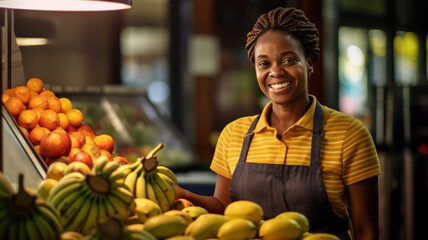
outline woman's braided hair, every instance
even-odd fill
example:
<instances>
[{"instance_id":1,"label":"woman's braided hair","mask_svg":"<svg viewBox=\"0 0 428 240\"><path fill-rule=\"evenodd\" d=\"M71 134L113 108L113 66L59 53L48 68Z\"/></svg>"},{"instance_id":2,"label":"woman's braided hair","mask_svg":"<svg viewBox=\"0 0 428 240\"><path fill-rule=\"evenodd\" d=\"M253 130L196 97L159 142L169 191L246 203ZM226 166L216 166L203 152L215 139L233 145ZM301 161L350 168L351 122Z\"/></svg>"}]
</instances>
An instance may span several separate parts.
<instances>
[{"instance_id":1,"label":"woman's braided hair","mask_svg":"<svg viewBox=\"0 0 428 240\"><path fill-rule=\"evenodd\" d=\"M318 48L319 34L314 24L309 21L301 10L293 8L286 8L278 7L265 14L261 15L257 20L252 30L247 35L247 39L246 48L249 59L254 63L254 48L257 41L260 36L267 31L270 30L276 31L277 30L286 32L291 34L300 41L304 49L306 57L311 56L313 57L313 63L315 63L318 57L320 49Z\"/></svg>"}]
</instances>

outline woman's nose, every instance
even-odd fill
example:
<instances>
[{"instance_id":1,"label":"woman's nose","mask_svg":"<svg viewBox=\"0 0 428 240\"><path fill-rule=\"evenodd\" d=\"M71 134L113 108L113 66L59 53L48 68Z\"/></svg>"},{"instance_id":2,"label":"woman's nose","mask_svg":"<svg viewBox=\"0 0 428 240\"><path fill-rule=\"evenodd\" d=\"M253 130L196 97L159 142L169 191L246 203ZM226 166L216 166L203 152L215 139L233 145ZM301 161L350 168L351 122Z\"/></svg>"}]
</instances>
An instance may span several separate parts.
<instances>
[{"instance_id":1,"label":"woman's nose","mask_svg":"<svg viewBox=\"0 0 428 240\"><path fill-rule=\"evenodd\" d=\"M273 64L271 67L269 75L272 77L277 77L281 75L283 71L281 67L277 64Z\"/></svg>"}]
</instances>

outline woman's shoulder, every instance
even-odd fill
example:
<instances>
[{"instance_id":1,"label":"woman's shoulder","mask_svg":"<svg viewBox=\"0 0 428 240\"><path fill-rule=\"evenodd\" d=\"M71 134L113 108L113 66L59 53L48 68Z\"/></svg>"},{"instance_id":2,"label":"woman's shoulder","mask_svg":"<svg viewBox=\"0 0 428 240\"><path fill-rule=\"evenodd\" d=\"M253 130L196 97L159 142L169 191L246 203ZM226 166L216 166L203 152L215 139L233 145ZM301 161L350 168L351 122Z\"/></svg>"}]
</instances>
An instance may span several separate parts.
<instances>
[{"instance_id":1,"label":"woman's shoulder","mask_svg":"<svg viewBox=\"0 0 428 240\"><path fill-rule=\"evenodd\" d=\"M247 131L251 125L258 115L254 115L250 116L247 116L238 118L227 124L224 129L226 129L229 131Z\"/></svg>"},{"instance_id":2,"label":"woman's shoulder","mask_svg":"<svg viewBox=\"0 0 428 240\"><path fill-rule=\"evenodd\" d=\"M353 124L356 122L362 123L361 122L358 118L357 118L348 114L344 113L334 109L330 108L326 106L323 106L323 111L325 118L326 121L332 123Z\"/></svg>"}]
</instances>

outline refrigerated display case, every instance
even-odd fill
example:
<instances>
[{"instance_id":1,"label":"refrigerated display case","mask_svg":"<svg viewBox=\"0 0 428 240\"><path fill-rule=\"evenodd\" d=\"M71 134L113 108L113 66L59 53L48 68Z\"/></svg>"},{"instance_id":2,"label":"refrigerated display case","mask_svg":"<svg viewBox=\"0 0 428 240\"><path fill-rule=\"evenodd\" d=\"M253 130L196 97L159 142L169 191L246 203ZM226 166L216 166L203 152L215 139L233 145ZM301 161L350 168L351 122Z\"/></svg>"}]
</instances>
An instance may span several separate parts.
<instances>
[{"instance_id":1,"label":"refrigerated display case","mask_svg":"<svg viewBox=\"0 0 428 240\"><path fill-rule=\"evenodd\" d=\"M20 174L24 174L24 185L29 188L35 189L46 176L47 165L42 159L26 136L23 134L13 118L9 114L3 104L1 105L2 117L2 127L3 161L3 172L12 184L17 188L18 179Z\"/></svg>"},{"instance_id":2,"label":"refrigerated display case","mask_svg":"<svg viewBox=\"0 0 428 240\"><path fill-rule=\"evenodd\" d=\"M178 171L190 168L198 163L195 153L193 152L188 140L184 136L167 117L162 115L158 109L148 99L144 88L134 88L122 86L110 86L85 87L51 87L58 97L66 97L70 99L74 108L80 109L85 117L84 123L92 128L97 135L103 134L107 134L113 137L115 144L114 150L116 154L125 157L128 161L133 162L139 157L143 156L160 143L164 143L164 147L158 154L159 164L166 166L174 171Z\"/></svg>"}]
</instances>

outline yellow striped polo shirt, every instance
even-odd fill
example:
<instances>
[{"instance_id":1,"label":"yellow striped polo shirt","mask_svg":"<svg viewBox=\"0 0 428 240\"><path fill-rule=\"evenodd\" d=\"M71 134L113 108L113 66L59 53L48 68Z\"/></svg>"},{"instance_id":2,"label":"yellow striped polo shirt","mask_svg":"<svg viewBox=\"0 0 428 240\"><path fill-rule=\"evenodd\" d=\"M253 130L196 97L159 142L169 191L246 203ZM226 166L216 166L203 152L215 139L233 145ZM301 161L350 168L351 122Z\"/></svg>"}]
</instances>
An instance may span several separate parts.
<instances>
[{"instance_id":1,"label":"yellow striped polo shirt","mask_svg":"<svg viewBox=\"0 0 428 240\"><path fill-rule=\"evenodd\" d=\"M370 133L363 123L356 118L323 106L322 140L320 150L320 159L324 183L331 206L336 215L344 219L348 219L347 205L347 198L345 190L345 186L355 183L380 174L379 162L376 150ZM314 113L316 104L316 97L309 95L313 100L311 106L305 115L298 121L282 134L282 139L278 140L276 130L269 125L267 119L272 107L272 103L268 103L263 110L259 121L254 131L254 136L251 143L246 160L250 162L293 165L310 165L310 161ZM222 131L218 140L214 156L210 168L216 173L231 180L231 178L240 156L244 137L256 116L251 116L238 119L228 124Z\"/></svg>"}]
</instances>

